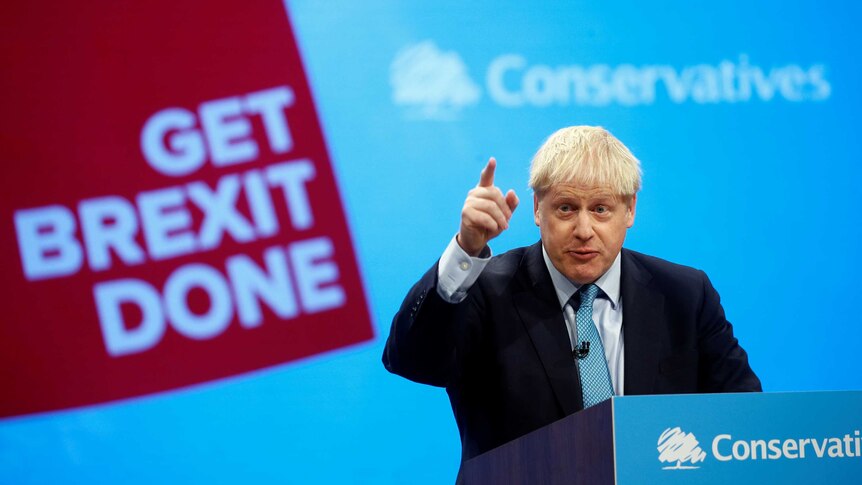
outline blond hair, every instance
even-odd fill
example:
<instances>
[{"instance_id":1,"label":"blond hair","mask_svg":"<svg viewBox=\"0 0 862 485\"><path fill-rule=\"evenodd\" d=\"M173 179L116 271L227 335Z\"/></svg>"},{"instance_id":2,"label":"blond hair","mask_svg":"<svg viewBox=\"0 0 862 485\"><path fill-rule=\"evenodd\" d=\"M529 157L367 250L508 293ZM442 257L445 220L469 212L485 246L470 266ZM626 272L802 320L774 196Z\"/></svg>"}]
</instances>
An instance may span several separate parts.
<instances>
[{"instance_id":1,"label":"blond hair","mask_svg":"<svg viewBox=\"0 0 862 485\"><path fill-rule=\"evenodd\" d=\"M619 196L630 197L636 194L641 188L641 173L640 162L622 143L602 127L582 126L573 126L559 129L547 139L534 156L531 164L529 185L539 196L554 184L571 183L593 187L607 187Z\"/></svg>"}]
</instances>

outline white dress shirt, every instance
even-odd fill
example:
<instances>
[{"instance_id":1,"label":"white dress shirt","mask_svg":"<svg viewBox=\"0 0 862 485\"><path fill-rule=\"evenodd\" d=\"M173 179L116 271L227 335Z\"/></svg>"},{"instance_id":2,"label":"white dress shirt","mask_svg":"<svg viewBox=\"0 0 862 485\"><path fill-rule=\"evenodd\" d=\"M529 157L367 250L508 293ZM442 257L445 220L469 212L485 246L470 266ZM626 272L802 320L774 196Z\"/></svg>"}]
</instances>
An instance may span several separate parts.
<instances>
[{"instance_id":1,"label":"white dress shirt","mask_svg":"<svg viewBox=\"0 0 862 485\"><path fill-rule=\"evenodd\" d=\"M615 395L623 396L624 372L624 342L622 329L623 313L620 285L621 269L621 257L619 253L611 266L595 283L601 290L593 304L593 320L602 341ZM470 256L461 248L453 237L439 261L437 293L448 303L458 303L464 300L468 292L490 260L490 253L484 258ZM576 310L566 303L580 286L572 282L555 268L543 246L543 256L558 298L570 338L570 343L574 350L577 324L575 317Z\"/></svg>"}]
</instances>

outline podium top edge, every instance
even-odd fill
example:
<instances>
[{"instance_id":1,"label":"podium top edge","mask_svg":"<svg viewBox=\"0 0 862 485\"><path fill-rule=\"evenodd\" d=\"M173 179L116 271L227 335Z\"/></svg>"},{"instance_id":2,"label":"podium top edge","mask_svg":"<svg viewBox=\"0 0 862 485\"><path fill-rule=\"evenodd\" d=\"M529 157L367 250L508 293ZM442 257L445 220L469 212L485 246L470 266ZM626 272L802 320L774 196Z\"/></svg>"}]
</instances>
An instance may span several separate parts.
<instances>
[{"instance_id":1,"label":"podium top edge","mask_svg":"<svg viewBox=\"0 0 862 485\"><path fill-rule=\"evenodd\" d=\"M684 397L690 398L695 397L718 397L722 396L733 397L757 396L761 397L768 396L778 396L787 397L796 395L810 397L814 396L841 395L845 396L856 395L862 395L862 390L806 390L802 391L785 391L763 392L711 393L670 394L633 395L613 396L610 401L615 402L622 400L679 398Z\"/></svg>"}]
</instances>

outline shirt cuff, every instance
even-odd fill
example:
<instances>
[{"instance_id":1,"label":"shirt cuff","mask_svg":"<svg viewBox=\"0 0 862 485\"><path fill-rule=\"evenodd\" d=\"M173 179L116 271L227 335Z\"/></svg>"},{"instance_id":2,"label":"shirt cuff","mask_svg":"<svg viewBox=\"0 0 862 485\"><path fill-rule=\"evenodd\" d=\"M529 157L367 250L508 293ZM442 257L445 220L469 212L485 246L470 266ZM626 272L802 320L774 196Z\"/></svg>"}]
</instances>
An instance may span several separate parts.
<instances>
[{"instance_id":1,"label":"shirt cuff","mask_svg":"<svg viewBox=\"0 0 862 485\"><path fill-rule=\"evenodd\" d=\"M491 258L491 250L486 246L478 257L471 257L458 245L456 237L453 237L440 259L438 266L438 278L437 291L441 298L450 303L459 303L465 299L468 291L478 278Z\"/></svg>"}]
</instances>

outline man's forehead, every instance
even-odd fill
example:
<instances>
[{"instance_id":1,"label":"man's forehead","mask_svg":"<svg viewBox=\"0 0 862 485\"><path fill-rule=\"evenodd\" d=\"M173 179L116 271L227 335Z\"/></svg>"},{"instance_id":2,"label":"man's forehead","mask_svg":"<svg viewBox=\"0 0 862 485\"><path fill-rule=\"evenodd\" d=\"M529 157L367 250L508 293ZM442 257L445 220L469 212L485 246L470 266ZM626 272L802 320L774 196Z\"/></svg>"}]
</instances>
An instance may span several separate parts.
<instances>
[{"instance_id":1,"label":"man's forehead","mask_svg":"<svg viewBox=\"0 0 862 485\"><path fill-rule=\"evenodd\" d=\"M609 198L622 200L626 197L616 193L611 187L601 185L597 186L578 182L573 182L569 183L563 183L553 184L546 190L544 195L556 198L561 197L587 198L591 199L598 198Z\"/></svg>"}]
</instances>

